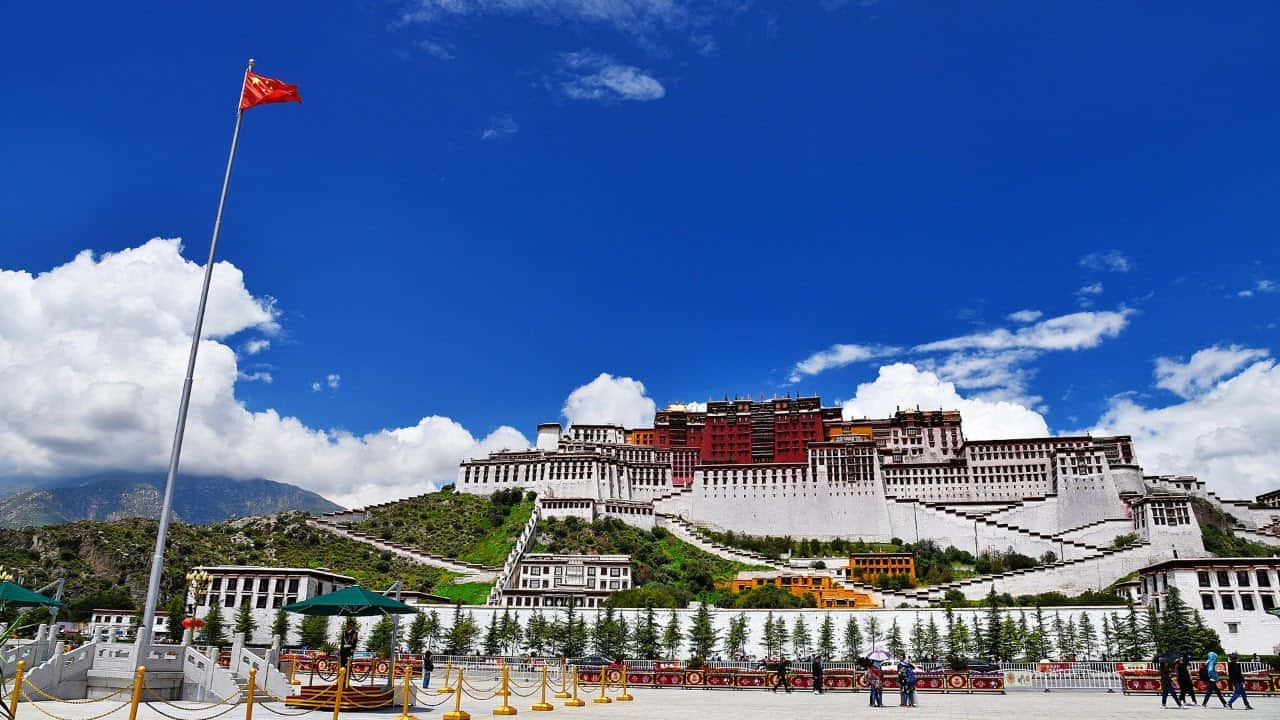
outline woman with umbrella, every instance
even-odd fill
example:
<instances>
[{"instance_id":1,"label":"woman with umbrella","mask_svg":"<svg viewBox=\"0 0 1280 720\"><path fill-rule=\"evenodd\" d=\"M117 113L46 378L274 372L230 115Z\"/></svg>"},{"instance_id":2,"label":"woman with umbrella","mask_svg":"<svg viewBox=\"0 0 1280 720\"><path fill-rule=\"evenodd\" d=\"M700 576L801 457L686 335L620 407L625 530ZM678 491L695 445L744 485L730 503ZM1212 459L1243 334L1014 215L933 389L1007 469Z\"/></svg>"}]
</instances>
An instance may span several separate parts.
<instances>
[{"instance_id":1,"label":"woman with umbrella","mask_svg":"<svg viewBox=\"0 0 1280 720\"><path fill-rule=\"evenodd\" d=\"M1179 655L1175 652L1168 652L1156 657L1154 662L1158 663L1161 689L1161 705L1165 708L1168 697L1173 697L1177 706L1181 708L1183 704L1174 688L1173 679L1173 663L1177 661Z\"/></svg>"},{"instance_id":2,"label":"woman with umbrella","mask_svg":"<svg viewBox=\"0 0 1280 720\"><path fill-rule=\"evenodd\" d=\"M880 649L870 651L866 656L869 663L866 673L866 677L870 691L869 706L874 707L883 707L883 690L884 676L880 664L891 657L887 651Z\"/></svg>"}]
</instances>

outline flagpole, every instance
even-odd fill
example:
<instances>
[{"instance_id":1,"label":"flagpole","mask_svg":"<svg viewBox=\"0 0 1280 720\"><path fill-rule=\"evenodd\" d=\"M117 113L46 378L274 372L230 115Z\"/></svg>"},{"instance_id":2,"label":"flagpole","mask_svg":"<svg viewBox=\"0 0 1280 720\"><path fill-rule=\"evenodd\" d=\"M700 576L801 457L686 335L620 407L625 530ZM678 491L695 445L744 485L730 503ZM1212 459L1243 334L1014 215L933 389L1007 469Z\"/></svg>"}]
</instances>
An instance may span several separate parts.
<instances>
[{"instance_id":1,"label":"flagpole","mask_svg":"<svg viewBox=\"0 0 1280 720\"><path fill-rule=\"evenodd\" d=\"M191 393L194 372L206 308L225 201L236 152L243 113L240 104L248 74L256 62L251 58L242 81L242 94L237 99L236 121L220 195L194 328L193 335L173 440L144 610L135 645L134 666L141 665L154 637L154 622L163 567L165 546ZM170 618L170 623L179 622L178 618Z\"/></svg>"}]
</instances>

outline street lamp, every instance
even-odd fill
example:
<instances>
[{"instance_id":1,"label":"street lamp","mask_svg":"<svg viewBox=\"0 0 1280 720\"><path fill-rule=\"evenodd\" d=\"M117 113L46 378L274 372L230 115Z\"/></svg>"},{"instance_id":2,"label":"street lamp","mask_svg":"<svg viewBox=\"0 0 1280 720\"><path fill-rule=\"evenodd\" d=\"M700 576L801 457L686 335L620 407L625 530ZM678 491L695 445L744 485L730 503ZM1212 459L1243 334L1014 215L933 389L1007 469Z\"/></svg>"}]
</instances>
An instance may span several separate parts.
<instances>
[{"instance_id":1,"label":"street lamp","mask_svg":"<svg viewBox=\"0 0 1280 720\"><path fill-rule=\"evenodd\" d=\"M3 565L0 565L0 582L12 582L14 579L14 575L7 570Z\"/></svg>"},{"instance_id":2,"label":"street lamp","mask_svg":"<svg viewBox=\"0 0 1280 720\"><path fill-rule=\"evenodd\" d=\"M210 579L208 572L201 568L197 568L187 573L186 578L188 589L188 618L183 620L184 632L183 643L188 644L192 643L194 629L202 623L194 618L196 610L201 603Z\"/></svg>"}]
</instances>

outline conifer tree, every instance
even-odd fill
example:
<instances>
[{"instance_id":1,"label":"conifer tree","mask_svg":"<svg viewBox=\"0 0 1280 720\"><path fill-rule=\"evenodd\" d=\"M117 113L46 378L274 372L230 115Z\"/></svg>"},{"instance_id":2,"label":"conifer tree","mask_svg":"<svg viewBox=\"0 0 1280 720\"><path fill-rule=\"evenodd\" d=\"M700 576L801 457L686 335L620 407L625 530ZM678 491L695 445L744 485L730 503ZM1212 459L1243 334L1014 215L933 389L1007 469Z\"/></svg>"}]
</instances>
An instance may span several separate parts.
<instances>
[{"instance_id":1,"label":"conifer tree","mask_svg":"<svg viewBox=\"0 0 1280 720\"><path fill-rule=\"evenodd\" d=\"M711 655L717 640L717 634L714 628L710 612L706 604L701 604L696 612L689 631L689 641L693 658L704 660Z\"/></svg>"},{"instance_id":2,"label":"conifer tree","mask_svg":"<svg viewBox=\"0 0 1280 720\"><path fill-rule=\"evenodd\" d=\"M1029 661L1035 662L1039 658L1031 658L1026 652L1030 638L1030 630L1025 612L1025 610L1019 610L1018 633L1019 641L1018 654L1024 657Z\"/></svg>"},{"instance_id":3,"label":"conifer tree","mask_svg":"<svg viewBox=\"0 0 1280 720\"><path fill-rule=\"evenodd\" d=\"M825 614L823 621L820 626L817 647L817 651L823 658L829 660L835 657L836 651L834 633L834 624L829 614Z\"/></svg>"},{"instance_id":4,"label":"conifer tree","mask_svg":"<svg viewBox=\"0 0 1280 720\"><path fill-rule=\"evenodd\" d=\"M1118 622L1118 618L1114 612L1103 616L1102 627L1102 639L1104 659L1112 659L1116 657L1116 640L1115 627Z\"/></svg>"},{"instance_id":5,"label":"conifer tree","mask_svg":"<svg viewBox=\"0 0 1280 720\"><path fill-rule=\"evenodd\" d=\"M1128 614L1125 621L1122 641L1123 647L1123 653L1126 660L1133 661L1141 660L1145 653L1146 643L1144 639L1142 625L1133 602L1128 601Z\"/></svg>"},{"instance_id":6,"label":"conifer tree","mask_svg":"<svg viewBox=\"0 0 1280 720\"><path fill-rule=\"evenodd\" d=\"M227 644L225 629L220 603L212 602L209 610L204 619L204 629L205 643L214 646L223 646Z\"/></svg>"},{"instance_id":7,"label":"conifer tree","mask_svg":"<svg viewBox=\"0 0 1280 720\"><path fill-rule=\"evenodd\" d=\"M943 654L943 646L941 633L938 625L934 617L930 614L930 618L926 626L926 638L924 644L924 650L922 656L936 662Z\"/></svg>"},{"instance_id":8,"label":"conifer tree","mask_svg":"<svg viewBox=\"0 0 1280 720\"><path fill-rule=\"evenodd\" d=\"M997 657L1004 661L1010 661L1020 653L1023 642L1018 623L1014 620L1011 614L1007 613L1001 619Z\"/></svg>"},{"instance_id":9,"label":"conifer tree","mask_svg":"<svg viewBox=\"0 0 1280 720\"><path fill-rule=\"evenodd\" d=\"M910 655L918 659L924 657L925 629L918 614L915 617L909 634L908 643L910 650Z\"/></svg>"},{"instance_id":10,"label":"conifer tree","mask_svg":"<svg viewBox=\"0 0 1280 720\"><path fill-rule=\"evenodd\" d=\"M288 645L288 636L291 629L291 621L288 613L282 607L276 612L271 629L273 637L280 637L282 647Z\"/></svg>"},{"instance_id":11,"label":"conifer tree","mask_svg":"<svg viewBox=\"0 0 1280 720\"><path fill-rule=\"evenodd\" d=\"M666 659L676 659L681 642L681 633L679 617L673 608L662 636L662 644L666 655Z\"/></svg>"},{"instance_id":12,"label":"conifer tree","mask_svg":"<svg viewBox=\"0 0 1280 720\"><path fill-rule=\"evenodd\" d=\"M1152 655L1163 651L1157 644L1161 638L1159 617L1154 606L1147 606L1145 614L1145 620L1142 627L1142 634L1146 647L1152 651Z\"/></svg>"},{"instance_id":13,"label":"conifer tree","mask_svg":"<svg viewBox=\"0 0 1280 720\"><path fill-rule=\"evenodd\" d=\"M1156 648L1157 652L1175 651L1192 656L1196 655L1199 643L1195 637L1192 611L1181 598L1179 589L1171 584L1166 590L1164 607L1159 622L1159 640Z\"/></svg>"},{"instance_id":14,"label":"conifer tree","mask_svg":"<svg viewBox=\"0 0 1280 720\"><path fill-rule=\"evenodd\" d=\"M844 653L847 660L855 660L861 656L862 635L859 623L854 615L850 614L846 621L843 636Z\"/></svg>"},{"instance_id":15,"label":"conifer tree","mask_svg":"<svg viewBox=\"0 0 1280 720\"><path fill-rule=\"evenodd\" d=\"M1081 612L1079 621L1076 627L1077 652L1082 655L1084 660L1096 660L1097 634L1087 612Z\"/></svg>"},{"instance_id":16,"label":"conifer tree","mask_svg":"<svg viewBox=\"0 0 1280 720\"><path fill-rule=\"evenodd\" d=\"M486 629L483 644L484 654L491 656L497 656L501 654L501 638L499 630L500 621L496 614L491 617Z\"/></svg>"},{"instance_id":17,"label":"conifer tree","mask_svg":"<svg viewBox=\"0 0 1280 720\"><path fill-rule=\"evenodd\" d=\"M968 652L973 655L981 655L985 653L987 647L985 629L981 623L976 612L970 615L972 627L972 633L968 647Z\"/></svg>"},{"instance_id":18,"label":"conifer tree","mask_svg":"<svg viewBox=\"0 0 1280 720\"><path fill-rule=\"evenodd\" d=\"M637 625L634 635L634 646L637 656L641 659L649 660L658 659L659 655L659 638L654 608L646 607Z\"/></svg>"},{"instance_id":19,"label":"conifer tree","mask_svg":"<svg viewBox=\"0 0 1280 720\"><path fill-rule=\"evenodd\" d=\"M998 598L996 594L994 585L991 585L985 601L988 607L987 618L985 625L986 631L985 643L981 651L989 658L1001 657L1001 633L1002 625Z\"/></svg>"},{"instance_id":20,"label":"conifer tree","mask_svg":"<svg viewBox=\"0 0 1280 720\"><path fill-rule=\"evenodd\" d=\"M500 643L502 645L504 654L511 656L516 655L519 651L523 634L518 617L513 615L509 609L504 609L498 631Z\"/></svg>"},{"instance_id":21,"label":"conifer tree","mask_svg":"<svg viewBox=\"0 0 1280 720\"><path fill-rule=\"evenodd\" d=\"M389 616L383 615L375 624L369 633L366 643L366 650L375 654L376 657L387 658L391 657L391 652L396 640L393 636L392 622Z\"/></svg>"},{"instance_id":22,"label":"conifer tree","mask_svg":"<svg viewBox=\"0 0 1280 720\"><path fill-rule=\"evenodd\" d=\"M432 609L426 616L424 639L425 637L426 649L434 652L440 639L442 632L441 624L438 612Z\"/></svg>"},{"instance_id":23,"label":"conifer tree","mask_svg":"<svg viewBox=\"0 0 1280 720\"><path fill-rule=\"evenodd\" d=\"M1066 657L1064 659L1069 658L1073 660L1078 656L1079 652L1076 629L1074 619L1069 614L1064 624L1065 634L1065 648L1064 653Z\"/></svg>"},{"instance_id":24,"label":"conifer tree","mask_svg":"<svg viewBox=\"0 0 1280 720\"><path fill-rule=\"evenodd\" d=\"M886 641L887 648L891 655L896 658L901 658L905 655L906 649L901 630L895 617L886 633Z\"/></svg>"},{"instance_id":25,"label":"conifer tree","mask_svg":"<svg viewBox=\"0 0 1280 720\"><path fill-rule=\"evenodd\" d=\"M186 615L185 610L186 595L184 590L172 594L167 608L168 620L167 632L170 643L181 643L185 629L181 624L182 620Z\"/></svg>"},{"instance_id":26,"label":"conifer tree","mask_svg":"<svg viewBox=\"0 0 1280 720\"><path fill-rule=\"evenodd\" d=\"M732 656L736 655L744 651L747 643L747 620L744 612L730 619L728 626L728 631L724 645L726 653Z\"/></svg>"},{"instance_id":27,"label":"conifer tree","mask_svg":"<svg viewBox=\"0 0 1280 720\"><path fill-rule=\"evenodd\" d=\"M1059 659L1064 659L1069 655L1070 649L1070 645L1066 635L1066 626L1059 613L1055 612L1054 618L1052 622L1054 641L1056 649L1056 657Z\"/></svg>"},{"instance_id":28,"label":"conifer tree","mask_svg":"<svg viewBox=\"0 0 1280 720\"><path fill-rule=\"evenodd\" d=\"M771 657L776 655L776 649L773 643L775 632L775 622L773 612L769 611L766 616L762 631L761 645L764 651L765 657Z\"/></svg>"},{"instance_id":29,"label":"conifer tree","mask_svg":"<svg viewBox=\"0 0 1280 720\"><path fill-rule=\"evenodd\" d=\"M540 610L535 610L530 616L525 625L524 636L524 643L529 653L535 657L545 656L549 637L549 631L546 618Z\"/></svg>"},{"instance_id":30,"label":"conifer tree","mask_svg":"<svg viewBox=\"0 0 1280 720\"><path fill-rule=\"evenodd\" d=\"M237 612L233 627L236 634L243 633L244 638L246 643L251 641L252 634L257 629L257 623L252 614L250 602L242 602Z\"/></svg>"},{"instance_id":31,"label":"conifer tree","mask_svg":"<svg viewBox=\"0 0 1280 720\"><path fill-rule=\"evenodd\" d=\"M808 654L812 643L812 639L803 615L797 615L795 621L791 635L793 654L797 656Z\"/></svg>"},{"instance_id":32,"label":"conifer tree","mask_svg":"<svg viewBox=\"0 0 1280 720\"><path fill-rule=\"evenodd\" d=\"M308 615L304 617L300 624L300 644L310 650L318 650L329 642L328 632L329 618L325 616Z\"/></svg>"},{"instance_id":33,"label":"conifer tree","mask_svg":"<svg viewBox=\"0 0 1280 720\"><path fill-rule=\"evenodd\" d=\"M418 612L410 624L406 638L406 644L410 652L416 654L422 654L426 646L427 632L427 617L424 613Z\"/></svg>"},{"instance_id":34,"label":"conifer tree","mask_svg":"<svg viewBox=\"0 0 1280 720\"><path fill-rule=\"evenodd\" d=\"M873 650L878 648L882 637L882 630L875 614L869 614L866 619L865 624L865 632L867 641L869 645L868 650Z\"/></svg>"},{"instance_id":35,"label":"conifer tree","mask_svg":"<svg viewBox=\"0 0 1280 720\"><path fill-rule=\"evenodd\" d=\"M616 650L616 659L625 659L629 657L631 646L631 631L624 614L620 612L616 624L617 631L616 636L617 641Z\"/></svg>"}]
</instances>

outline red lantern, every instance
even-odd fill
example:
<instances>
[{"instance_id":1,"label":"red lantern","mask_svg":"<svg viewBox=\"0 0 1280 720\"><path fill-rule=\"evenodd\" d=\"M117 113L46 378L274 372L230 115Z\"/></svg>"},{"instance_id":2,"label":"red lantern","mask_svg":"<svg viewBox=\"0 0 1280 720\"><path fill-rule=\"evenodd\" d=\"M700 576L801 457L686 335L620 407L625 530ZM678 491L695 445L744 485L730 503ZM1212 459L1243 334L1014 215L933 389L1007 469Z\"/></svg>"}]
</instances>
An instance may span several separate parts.
<instances>
[{"instance_id":1,"label":"red lantern","mask_svg":"<svg viewBox=\"0 0 1280 720\"><path fill-rule=\"evenodd\" d=\"M181 623L182 627L188 629L192 628L196 622L194 618L188 617L182 620Z\"/></svg>"},{"instance_id":2,"label":"red lantern","mask_svg":"<svg viewBox=\"0 0 1280 720\"><path fill-rule=\"evenodd\" d=\"M196 619L195 622L195 627L199 628L203 627L205 623L202 619Z\"/></svg>"}]
</instances>

